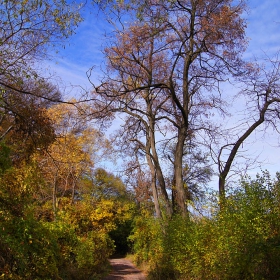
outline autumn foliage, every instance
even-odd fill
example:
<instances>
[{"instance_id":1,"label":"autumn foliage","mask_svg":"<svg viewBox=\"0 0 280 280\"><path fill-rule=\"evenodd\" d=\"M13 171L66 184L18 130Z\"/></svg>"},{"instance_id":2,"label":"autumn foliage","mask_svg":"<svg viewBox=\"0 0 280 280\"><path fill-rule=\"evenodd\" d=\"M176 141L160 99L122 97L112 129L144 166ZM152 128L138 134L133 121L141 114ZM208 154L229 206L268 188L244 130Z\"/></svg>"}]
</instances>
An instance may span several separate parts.
<instances>
[{"instance_id":1,"label":"autumn foliage","mask_svg":"<svg viewBox=\"0 0 280 280\"><path fill-rule=\"evenodd\" d=\"M110 236L111 232L116 231L118 227L130 221L134 212L134 206L132 198L119 178L101 169L92 174L93 162L92 147L101 152L101 138L96 135L97 131L87 129L84 125L76 134L72 131L78 128L69 123L64 118L63 129L58 124L56 113L52 112L52 120L47 113L55 108L51 108L46 111L45 118L50 120L46 123L51 125L57 136L52 142L47 144L32 153L28 150L28 161L24 156L14 164L13 159L15 149L8 144L1 143L1 180L0 203L1 218L0 257L0 266L1 276L8 279L92 279L106 272L108 263L107 259L114 253L115 249L114 239ZM59 115L69 115L70 106L60 106ZM17 138L13 137L13 145L17 143ZM94 146L95 136L99 143ZM127 246L125 251L130 250Z\"/></svg>"},{"instance_id":2,"label":"autumn foliage","mask_svg":"<svg viewBox=\"0 0 280 280\"><path fill-rule=\"evenodd\" d=\"M60 86L40 69L41 60L48 58L49 51L73 34L81 19L79 6L63 0L50 1L46 0L0 1L0 279L29 279L76 280L101 279L110 271L108 258L114 256L122 257L129 253L138 265L145 268L149 279L172 280L213 279L280 279L280 225L279 221L280 177L278 172L273 180L267 170L254 179L244 176L230 187L228 180L234 162L246 139L263 124L272 125L276 132L279 115L279 88L280 67L279 58L269 59L270 69L244 60L242 56L247 46L244 15L245 7L243 0L144 0L94 0L114 24L113 36L109 37L104 48L105 64L100 81L86 94L75 99L65 100ZM242 89L238 96L247 101L244 116L248 116L240 127L229 129L219 127L216 122L217 116L227 116L227 96L222 85L228 80ZM100 163L105 161L123 161L117 176ZM218 192L210 190L208 185L213 174L218 175ZM114 121L120 124L109 140L104 132Z\"/></svg>"}]
</instances>

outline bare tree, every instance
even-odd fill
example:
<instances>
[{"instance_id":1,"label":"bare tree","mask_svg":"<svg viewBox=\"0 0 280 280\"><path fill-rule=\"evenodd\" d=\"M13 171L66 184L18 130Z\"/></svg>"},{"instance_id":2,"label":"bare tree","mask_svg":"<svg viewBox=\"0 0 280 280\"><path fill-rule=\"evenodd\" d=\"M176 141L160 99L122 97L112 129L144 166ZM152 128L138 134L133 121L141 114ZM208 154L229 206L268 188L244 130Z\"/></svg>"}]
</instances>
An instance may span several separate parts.
<instances>
[{"instance_id":1,"label":"bare tree","mask_svg":"<svg viewBox=\"0 0 280 280\"><path fill-rule=\"evenodd\" d=\"M217 161L219 170L219 190L221 202L226 199L226 180L231 171L234 162L238 156L241 148L245 143L245 142L253 132L257 131L260 126L264 126L265 130L268 126L272 126L278 133L277 121L278 122L280 115L280 93L279 95L280 87L280 66L279 57L277 56L273 59L269 59L268 63L266 63L266 67L262 66L262 67L255 65L254 71L249 71L252 73L242 78L243 88L238 95L243 97L247 100L246 107L246 124L237 130L239 132L237 136L232 134L230 128L228 131L231 141L229 141L220 148L217 154Z\"/></svg>"},{"instance_id":2,"label":"bare tree","mask_svg":"<svg viewBox=\"0 0 280 280\"><path fill-rule=\"evenodd\" d=\"M240 56L245 49L246 43L244 30L245 24L241 17L244 7L242 1L235 4L230 0L218 1L211 1L188 0L184 1L136 1L130 4L130 10L135 17L128 27L124 24L111 46L105 50L108 60L108 69L107 76L102 83L95 91L103 101L98 104L107 109L124 113L137 118L136 114L141 114L141 131L148 135L145 145L150 145L145 153L150 153L156 173L157 180L161 180L161 169L159 165L158 152L154 152L154 139L156 130L169 138L175 139L174 152L173 156L174 184L176 208L182 215L186 215L188 186L184 183L183 172L184 164L183 160L185 146L199 131L210 129L206 121L208 111L214 109L220 109L222 103L219 88L219 83L226 80L231 74L238 75L243 66ZM164 196L165 184L161 183L161 190ZM125 2L118 7L122 8Z\"/></svg>"},{"instance_id":3,"label":"bare tree","mask_svg":"<svg viewBox=\"0 0 280 280\"><path fill-rule=\"evenodd\" d=\"M118 34L115 45L105 49L105 53L108 59L108 71L113 71L117 74L112 76L107 75L102 84L95 90L100 98L97 109L98 112L109 113L113 111L122 113L126 115L124 119L124 127L119 133L123 141L132 145L144 153L152 175L152 185L155 202L157 193L156 184L157 181L160 188L160 193L165 203L166 211L170 217L172 211L167 191L166 192L165 180L162 171L156 146L156 130L166 134L166 128L158 126L163 117L160 112L170 98L164 93L164 89L160 83L157 87L153 81L160 79L163 74L160 70L164 69L164 62L158 54L165 45L159 44L155 45L154 38L159 31L152 25L145 24L144 26L132 26L127 32L123 31ZM158 216L160 211L157 209Z\"/></svg>"}]
</instances>

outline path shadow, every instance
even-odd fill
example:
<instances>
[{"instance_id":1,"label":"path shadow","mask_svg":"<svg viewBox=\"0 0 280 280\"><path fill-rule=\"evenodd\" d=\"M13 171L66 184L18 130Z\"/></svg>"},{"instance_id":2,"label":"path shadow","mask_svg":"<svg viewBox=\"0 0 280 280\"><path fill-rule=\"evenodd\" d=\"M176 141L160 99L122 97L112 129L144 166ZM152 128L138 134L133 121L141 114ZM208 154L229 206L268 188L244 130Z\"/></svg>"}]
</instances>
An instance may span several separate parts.
<instances>
[{"instance_id":1,"label":"path shadow","mask_svg":"<svg viewBox=\"0 0 280 280\"><path fill-rule=\"evenodd\" d=\"M112 272L106 277L102 280L121 280L125 279L130 280L144 280L145 278L141 271L136 268L131 262L127 260L122 258L123 259L112 259L111 258L110 263L112 267Z\"/></svg>"}]
</instances>

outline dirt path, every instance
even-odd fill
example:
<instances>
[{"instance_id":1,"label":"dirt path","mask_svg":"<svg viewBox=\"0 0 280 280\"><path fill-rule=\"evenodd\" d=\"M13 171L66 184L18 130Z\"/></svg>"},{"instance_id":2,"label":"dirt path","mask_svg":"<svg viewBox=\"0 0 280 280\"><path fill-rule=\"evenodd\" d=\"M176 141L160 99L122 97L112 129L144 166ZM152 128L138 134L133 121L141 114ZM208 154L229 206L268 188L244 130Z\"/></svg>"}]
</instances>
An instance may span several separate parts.
<instances>
[{"instance_id":1,"label":"dirt path","mask_svg":"<svg viewBox=\"0 0 280 280\"><path fill-rule=\"evenodd\" d=\"M133 263L126 259L122 258L118 259L111 259L110 261L111 267L112 265L112 270L111 274L104 278L103 280L145 280L146 278L142 272L133 265Z\"/></svg>"}]
</instances>

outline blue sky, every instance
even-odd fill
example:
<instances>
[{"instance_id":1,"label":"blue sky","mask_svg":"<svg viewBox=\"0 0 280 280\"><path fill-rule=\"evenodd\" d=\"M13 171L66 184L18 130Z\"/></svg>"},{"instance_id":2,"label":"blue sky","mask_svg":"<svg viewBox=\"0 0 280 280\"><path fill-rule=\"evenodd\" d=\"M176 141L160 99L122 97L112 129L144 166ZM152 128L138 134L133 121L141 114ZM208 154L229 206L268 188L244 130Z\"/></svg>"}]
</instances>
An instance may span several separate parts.
<instances>
[{"instance_id":1,"label":"blue sky","mask_svg":"<svg viewBox=\"0 0 280 280\"><path fill-rule=\"evenodd\" d=\"M103 35L108 30L108 26L101 12L99 14L96 10L88 11L92 7L88 4L87 9L83 13L85 19L76 30L76 34L72 36L66 44L64 48L59 49L59 53L54 57L54 61L58 64L51 63L50 67L67 82L74 82L76 79L85 82L86 78L85 72L91 67L96 65L96 73L98 73L98 66L103 62L103 57L101 51L106 39ZM244 15L247 19L247 34L250 41L246 56L251 57L252 55L261 56L265 53L270 54L280 50L280 0L248 0L248 12Z\"/></svg>"},{"instance_id":2,"label":"blue sky","mask_svg":"<svg viewBox=\"0 0 280 280\"><path fill-rule=\"evenodd\" d=\"M247 34L250 39L250 43L247 52L249 55L253 54L259 56L264 52L268 54L273 54L280 50L280 1L276 0L267 0L263 1L257 0L249 0L248 3L249 10L248 13L248 23Z\"/></svg>"},{"instance_id":3,"label":"blue sky","mask_svg":"<svg viewBox=\"0 0 280 280\"><path fill-rule=\"evenodd\" d=\"M78 92L77 88L72 89L71 85L80 86L89 89L91 88L86 76L86 71L94 65L94 69L92 73L93 81L97 83L100 72L100 67L103 62L102 48L106 42L106 38L102 35L108 30L108 26L104 18L101 13L97 14L97 11L90 12L87 9L84 13L85 19L80 25L65 47L60 49L58 54L54 56L52 61L47 62L48 68L51 72L55 72L61 79L66 87L66 92L73 96ZM249 45L245 57L247 59L274 55L278 51L280 51L280 0L248 0L248 11L244 15L247 19L247 35L249 39ZM262 162L261 168L270 170L273 175L276 171L280 171L280 149L278 136L270 130L265 135L261 133L254 133L247 142L248 153L254 155L259 156L258 161ZM253 176L260 171L260 165L256 164L256 168L248 172ZM258 142L254 140L261 138Z\"/></svg>"}]
</instances>

